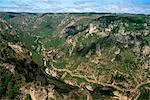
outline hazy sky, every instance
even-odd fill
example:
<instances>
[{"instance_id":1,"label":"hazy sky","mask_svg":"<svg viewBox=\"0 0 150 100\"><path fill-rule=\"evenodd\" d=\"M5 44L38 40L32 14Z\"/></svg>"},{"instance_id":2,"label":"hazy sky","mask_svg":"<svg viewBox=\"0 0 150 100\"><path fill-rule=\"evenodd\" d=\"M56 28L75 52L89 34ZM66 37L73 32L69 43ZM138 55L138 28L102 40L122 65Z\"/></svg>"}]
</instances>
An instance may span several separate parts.
<instances>
[{"instance_id":1,"label":"hazy sky","mask_svg":"<svg viewBox=\"0 0 150 100\"><path fill-rule=\"evenodd\" d=\"M135 13L150 14L150 0L0 0L0 11L18 12L55 12L103 12L120 13Z\"/></svg>"}]
</instances>

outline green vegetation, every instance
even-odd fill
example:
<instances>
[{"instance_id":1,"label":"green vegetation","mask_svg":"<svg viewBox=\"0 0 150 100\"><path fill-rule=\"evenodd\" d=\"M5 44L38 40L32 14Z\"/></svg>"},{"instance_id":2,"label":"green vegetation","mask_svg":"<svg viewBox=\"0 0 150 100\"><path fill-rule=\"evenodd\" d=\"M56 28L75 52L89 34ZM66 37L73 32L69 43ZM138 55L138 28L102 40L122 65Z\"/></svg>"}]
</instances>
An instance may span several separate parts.
<instances>
[{"instance_id":1,"label":"green vegetation","mask_svg":"<svg viewBox=\"0 0 150 100\"><path fill-rule=\"evenodd\" d=\"M101 65L99 67L98 65L96 71L99 73L105 72L109 72L111 69L110 70L109 66Z\"/></svg>"},{"instance_id":2,"label":"green vegetation","mask_svg":"<svg viewBox=\"0 0 150 100\"><path fill-rule=\"evenodd\" d=\"M73 66L72 64L72 69L75 69L81 64L82 60L81 59L77 59L75 63L74 64Z\"/></svg>"},{"instance_id":3,"label":"green vegetation","mask_svg":"<svg viewBox=\"0 0 150 100\"><path fill-rule=\"evenodd\" d=\"M31 96L29 95L31 94L27 94L25 100L32 100Z\"/></svg>"},{"instance_id":4,"label":"green vegetation","mask_svg":"<svg viewBox=\"0 0 150 100\"><path fill-rule=\"evenodd\" d=\"M44 47L48 49L51 48L57 48L59 46L64 43L64 39L60 38L52 38L49 42L45 43L44 42Z\"/></svg>"},{"instance_id":5,"label":"green vegetation","mask_svg":"<svg viewBox=\"0 0 150 100\"><path fill-rule=\"evenodd\" d=\"M7 97L8 99L12 99L16 97L17 96L19 92L19 88L22 82L21 83L22 80L20 76L16 75L15 76L8 71L3 68L0 68L0 97ZM2 67L1 65L0 67Z\"/></svg>"},{"instance_id":6,"label":"green vegetation","mask_svg":"<svg viewBox=\"0 0 150 100\"><path fill-rule=\"evenodd\" d=\"M78 83L86 82L85 83L87 82L85 79L77 77L72 77L76 79Z\"/></svg>"},{"instance_id":7,"label":"green vegetation","mask_svg":"<svg viewBox=\"0 0 150 100\"><path fill-rule=\"evenodd\" d=\"M143 86L140 88L141 92L140 90L140 95L138 99L139 100L149 100L150 98L150 89L149 91L150 87L150 84L147 84ZM147 86L147 90L146 88Z\"/></svg>"},{"instance_id":8,"label":"green vegetation","mask_svg":"<svg viewBox=\"0 0 150 100\"><path fill-rule=\"evenodd\" d=\"M100 97L102 100L108 100L112 98L110 97L114 95L112 90L110 89L103 89L103 87L98 87L96 88L95 89L92 93L93 97L94 100L99 100Z\"/></svg>"},{"instance_id":9,"label":"green vegetation","mask_svg":"<svg viewBox=\"0 0 150 100\"><path fill-rule=\"evenodd\" d=\"M42 65L43 64L42 57L41 55L34 51L32 51L32 58L37 64Z\"/></svg>"},{"instance_id":10,"label":"green vegetation","mask_svg":"<svg viewBox=\"0 0 150 100\"><path fill-rule=\"evenodd\" d=\"M134 31L146 29L145 28L143 24L136 24L138 25L134 24L130 24L127 28L126 26L126 31Z\"/></svg>"},{"instance_id":11,"label":"green vegetation","mask_svg":"<svg viewBox=\"0 0 150 100\"><path fill-rule=\"evenodd\" d=\"M123 75L119 74L117 74L114 78L114 80L121 81L125 81L125 77Z\"/></svg>"},{"instance_id":12,"label":"green vegetation","mask_svg":"<svg viewBox=\"0 0 150 100\"><path fill-rule=\"evenodd\" d=\"M55 65L55 67L60 68L64 68L67 63L68 62L64 59L62 59L58 61Z\"/></svg>"}]
</instances>

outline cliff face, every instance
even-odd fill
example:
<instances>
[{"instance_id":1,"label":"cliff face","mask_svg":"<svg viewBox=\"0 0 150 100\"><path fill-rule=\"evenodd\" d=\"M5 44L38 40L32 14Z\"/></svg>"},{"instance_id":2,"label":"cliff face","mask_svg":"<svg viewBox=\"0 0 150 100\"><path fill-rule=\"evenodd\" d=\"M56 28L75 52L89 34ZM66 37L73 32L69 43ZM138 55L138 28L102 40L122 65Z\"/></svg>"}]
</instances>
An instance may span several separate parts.
<instances>
[{"instance_id":1,"label":"cliff face","mask_svg":"<svg viewBox=\"0 0 150 100\"><path fill-rule=\"evenodd\" d=\"M40 98L42 100L49 98L58 99L75 99L79 100L90 99L119 99L121 100L143 98L149 99L150 69L150 17L145 15L116 14L48 14L6 13L0 13L0 48L0 64L1 74L0 79L4 81L13 77L15 78L6 82L2 82L0 85L6 87L0 89L1 93L1 98L25 98L26 95L30 94L31 98L36 100ZM7 87L9 91L4 91ZM11 89L14 85L16 88ZM9 76L5 74L9 72ZM19 93L19 89L23 91Z\"/></svg>"}]
</instances>

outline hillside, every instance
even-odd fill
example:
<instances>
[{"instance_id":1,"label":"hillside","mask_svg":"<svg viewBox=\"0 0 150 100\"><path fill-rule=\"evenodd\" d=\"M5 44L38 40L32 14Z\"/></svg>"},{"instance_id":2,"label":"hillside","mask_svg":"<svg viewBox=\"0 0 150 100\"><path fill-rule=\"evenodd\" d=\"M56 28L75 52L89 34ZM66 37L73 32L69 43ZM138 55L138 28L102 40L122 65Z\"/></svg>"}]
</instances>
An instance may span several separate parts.
<instances>
[{"instance_id":1,"label":"hillside","mask_svg":"<svg viewBox=\"0 0 150 100\"><path fill-rule=\"evenodd\" d=\"M20 98L23 99L44 100L48 99L61 100L59 99L70 100L146 100L150 99L150 16L145 15L123 14L116 14L80 13L58 13L54 14L50 13L43 14L21 13L0 13L0 75L0 97L3 99L16 99Z\"/></svg>"}]
</instances>

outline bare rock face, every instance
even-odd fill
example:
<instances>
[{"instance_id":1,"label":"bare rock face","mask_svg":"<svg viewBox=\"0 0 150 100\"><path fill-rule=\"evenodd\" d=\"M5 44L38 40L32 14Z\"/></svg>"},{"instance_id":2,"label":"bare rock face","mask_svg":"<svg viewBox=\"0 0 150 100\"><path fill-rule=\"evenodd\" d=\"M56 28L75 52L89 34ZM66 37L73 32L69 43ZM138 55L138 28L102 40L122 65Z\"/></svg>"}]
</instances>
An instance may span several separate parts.
<instances>
[{"instance_id":1,"label":"bare rock face","mask_svg":"<svg viewBox=\"0 0 150 100\"><path fill-rule=\"evenodd\" d=\"M96 27L97 26L94 26L91 22L89 31L90 35L92 33L96 33L98 31Z\"/></svg>"},{"instance_id":2,"label":"bare rock face","mask_svg":"<svg viewBox=\"0 0 150 100\"><path fill-rule=\"evenodd\" d=\"M120 100L131 100L131 98L129 98L126 96L125 96L117 91L114 91L114 95L117 96L113 98Z\"/></svg>"},{"instance_id":3,"label":"bare rock face","mask_svg":"<svg viewBox=\"0 0 150 100\"><path fill-rule=\"evenodd\" d=\"M110 34L107 32L101 31L103 32L98 32L97 35L103 38L108 36Z\"/></svg>"},{"instance_id":4,"label":"bare rock face","mask_svg":"<svg viewBox=\"0 0 150 100\"><path fill-rule=\"evenodd\" d=\"M120 50L121 51L118 47L117 50L115 52L116 55L120 54Z\"/></svg>"},{"instance_id":5,"label":"bare rock face","mask_svg":"<svg viewBox=\"0 0 150 100\"><path fill-rule=\"evenodd\" d=\"M94 90L92 86L91 85L87 85L85 86L88 90L93 91Z\"/></svg>"},{"instance_id":6,"label":"bare rock face","mask_svg":"<svg viewBox=\"0 0 150 100\"><path fill-rule=\"evenodd\" d=\"M141 51L139 47L138 46L133 48L133 52L137 54L140 54Z\"/></svg>"},{"instance_id":7,"label":"bare rock face","mask_svg":"<svg viewBox=\"0 0 150 100\"><path fill-rule=\"evenodd\" d=\"M22 54L23 52L22 47L16 44L14 44L8 43L8 47L9 46L18 54Z\"/></svg>"},{"instance_id":8,"label":"bare rock face","mask_svg":"<svg viewBox=\"0 0 150 100\"><path fill-rule=\"evenodd\" d=\"M53 88L55 87L51 85L47 86L47 89L43 87L35 85L36 84L30 84L27 86L23 86L25 87L20 88L21 93L20 97L21 96L20 98L23 100L25 100L25 97L28 93L30 95L32 100L46 100L49 99L47 100L56 99L55 94L55 92Z\"/></svg>"},{"instance_id":9,"label":"bare rock face","mask_svg":"<svg viewBox=\"0 0 150 100\"><path fill-rule=\"evenodd\" d=\"M38 88L34 87L30 87L29 93L31 96L32 100L37 100L38 99L42 100L46 100L47 96L47 91L45 89L37 87Z\"/></svg>"},{"instance_id":10,"label":"bare rock face","mask_svg":"<svg viewBox=\"0 0 150 100\"><path fill-rule=\"evenodd\" d=\"M6 68L7 69L12 73L15 74L15 65L7 63L2 63L4 64L0 64L1 66Z\"/></svg>"},{"instance_id":11,"label":"bare rock face","mask_svg":"<svg viewBox=\"0 0 150 100\"><path fill-rule=\"evenodd\" d=\"M145 56L150 54L150 46L146 46L148 45L144 46L143 51L143 55L145 55Z\"/></svg>"}]
</instances>

